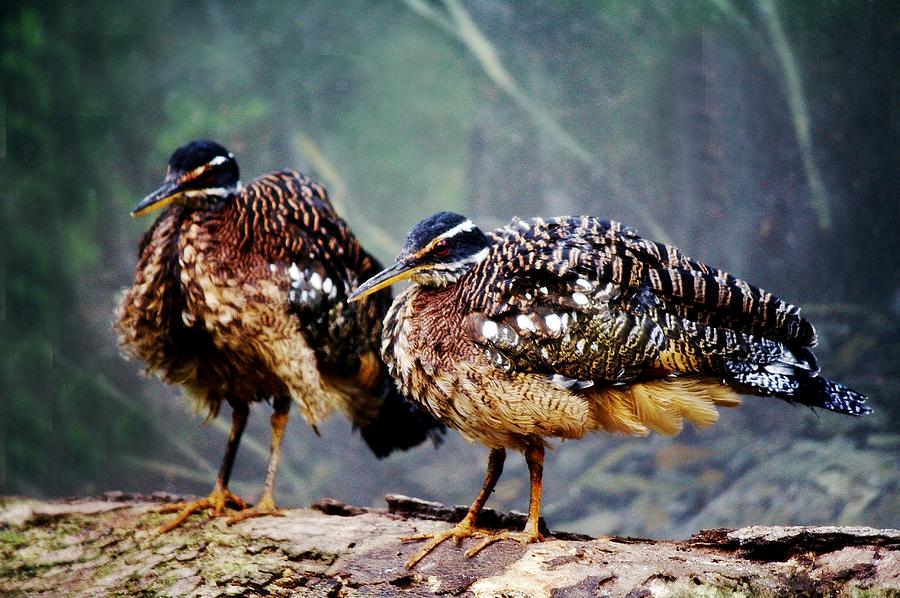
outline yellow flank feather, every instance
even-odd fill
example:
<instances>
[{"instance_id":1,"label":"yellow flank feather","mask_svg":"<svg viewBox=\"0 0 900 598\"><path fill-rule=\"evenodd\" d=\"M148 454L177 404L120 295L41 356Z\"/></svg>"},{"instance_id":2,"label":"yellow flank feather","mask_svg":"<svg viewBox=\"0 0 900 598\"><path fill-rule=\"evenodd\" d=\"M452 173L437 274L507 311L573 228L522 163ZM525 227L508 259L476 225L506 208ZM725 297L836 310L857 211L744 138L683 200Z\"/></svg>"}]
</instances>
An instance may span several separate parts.
<instances>
[{"instance_id":1,"label":"yellow flank feather","mask_svg":"<svg viewBox=\"0 0 900 598\"><path fill-rule=\"evenodd\" d=\"M630 388L626 387L606 388L596 394L597 398L595 402L596 410L596 417L600 429L611 432L616 432L628 435L645 436L649 434L649 428L641 423L637 416L633 397Z\"/></svg>"},{"instance_id":2,"label":"yellow flank feather","mask_svg":"<svg viewBox=\"0 0 900 598\"><path fill-rule=\"evenodd\" d=\"M596 394L596 416L600 429L605 431L644 436L651 430L667 435L677 435L682 429L685 418L699 428L714 424L718 419L717 406L732 407L740 405L741 401L734 391L712 378L688 377L676 377L636 383L626 387L605 388Z\"/></svg>"}]
</instances>

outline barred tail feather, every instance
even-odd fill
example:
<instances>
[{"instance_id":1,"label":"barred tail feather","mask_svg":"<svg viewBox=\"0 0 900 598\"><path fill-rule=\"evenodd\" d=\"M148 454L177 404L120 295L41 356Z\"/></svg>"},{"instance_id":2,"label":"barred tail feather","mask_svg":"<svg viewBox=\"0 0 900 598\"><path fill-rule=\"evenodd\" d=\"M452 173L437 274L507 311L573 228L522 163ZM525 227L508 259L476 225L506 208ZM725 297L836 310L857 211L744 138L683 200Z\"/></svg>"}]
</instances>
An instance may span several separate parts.
<instances>
[{"instance_id":1,"label":"barred tail feather","mask_svg":"<svg viewBox=\"0 0 900 598\"><path fill-rule=\"evenodd\" d=\"M817 376L801 379L800 384L795 400L804 404L820 407L835 412L856 416L871 414L872 410L866 403L867 397L837 382Z\"/></svg>"},{"instance_id":2,"label":"barred tail feather","mask_svg":"<svg viewBox=\"0 0 900 598\"><path fill-rule=\"evenodd\" d=\"M845 414L859 416L871 413L872 409L866 405L867 397L837 382L818 376L815 371L790 366L783 361L775 364L763 365L725 360L726 381L742 390L765 396L772 396L786 400Z\"/></svg>"}]
</instances>

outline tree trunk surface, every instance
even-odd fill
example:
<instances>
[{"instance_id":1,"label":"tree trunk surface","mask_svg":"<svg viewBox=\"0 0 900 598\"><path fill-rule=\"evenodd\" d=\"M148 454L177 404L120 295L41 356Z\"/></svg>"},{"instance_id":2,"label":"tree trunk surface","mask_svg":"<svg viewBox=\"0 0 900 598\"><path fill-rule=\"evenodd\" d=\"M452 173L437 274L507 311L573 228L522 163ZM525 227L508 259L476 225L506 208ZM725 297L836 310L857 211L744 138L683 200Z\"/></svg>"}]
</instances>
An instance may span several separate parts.
<instances>
[{"instance_id":1,"label":"tree trunk surface","mask_svg":"<svg viewBox=\"0 0 900 598\"><path fill-rule=\"evenodd\" d=\"M900 530L859 527L757 527L705 530L682 542L615 537L594 539L570 533L553 533L547 542L525 546L504 540L469 559L463 551L475 541L446 542L409 571L403 564L422 544L400 541L400 537L442 529L461 518L465 510L390 494L387 509L353 507L333 500L323 500L309 509L286 509L285 516L250 519L230 527L204 513L190 518L182 527L161 536L156 529L172 515L157 512L162 504L180 497L162 494L143 496L113 492L99 498L46 501L18 498L0 498L0 595L94 596L98 595L227 596L524 596L533 597L746 595L862 596L900 595ZM478 522L485 527L518 528L524 521L524 516L486 511Z\"/></svg>"}]
</instances>

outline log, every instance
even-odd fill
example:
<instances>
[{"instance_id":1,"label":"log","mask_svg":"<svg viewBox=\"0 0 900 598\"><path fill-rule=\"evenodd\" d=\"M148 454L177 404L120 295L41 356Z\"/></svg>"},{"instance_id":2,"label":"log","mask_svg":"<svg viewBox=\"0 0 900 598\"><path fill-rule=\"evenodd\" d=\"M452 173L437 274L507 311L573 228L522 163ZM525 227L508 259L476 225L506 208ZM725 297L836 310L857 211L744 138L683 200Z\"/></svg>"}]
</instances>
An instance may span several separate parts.
<instances>
[{"instance_id":1,"label":"log","mask_svg":"<svg viewBox=\"0 0 900 598\"><path fill-rule=\"evenodd\" d=\"M361 508L326 499L307 509L287 509L284 516L253 519L228 527L223 520L195 514L183 527L162 536L155 531L170 515L157 512L162 503L187 498L158 493L149 496L111 492L101 497L50 501L10 497L0 499L0 594L39 596L153 595L170 596L438 596L525 596L563 598L582 596L681 596L704 595L900 595L900 530L859 527L755 527L705 530L682 542L616 537L594 539L572 533L553 533L548 542L526 546L501 541L468 560L462 553L470 543L442 545L413 569L405 569L404 562L421 544L401 542L403 536L440 529L461 518L465 510L397 495L387 495L388 508ZM525 517L486 510L479 524L499 528L520 527Z\"/></svg>"}]
</instances>

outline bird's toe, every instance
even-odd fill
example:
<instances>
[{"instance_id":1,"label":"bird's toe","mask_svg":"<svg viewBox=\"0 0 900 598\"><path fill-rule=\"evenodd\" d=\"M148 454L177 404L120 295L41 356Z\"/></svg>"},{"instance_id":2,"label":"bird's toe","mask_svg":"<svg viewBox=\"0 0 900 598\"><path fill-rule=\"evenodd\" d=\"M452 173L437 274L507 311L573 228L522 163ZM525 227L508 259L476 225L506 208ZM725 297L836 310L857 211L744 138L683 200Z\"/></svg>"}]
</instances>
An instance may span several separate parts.
<instances>
[{"instance_id":1,"label":"bird's toe","mask_svg":"<svg viewBox=\"0 0 900 598\"><path fill-rule=\"evenodd\" d=\"M440 531L419 534L412 536L400 538L402 542L409 542L427 540L426 544L406 562L406 567L411 568L446 540L452 538L457 546L461 544L464 539L474 537L486 537L492 534L491 532L477 528L467 522L463 521L452 528Z\"/></svg>"},{"instance_id":2,"label":"bird's toe","mask_svg":"<svg viewBox=\"0 0 900 598\"><path fill-rule=\"evenodd\" d=\"M283 517L287 514L282 510L276 507L274 502L270 504L265 504L261 501L258 505L230 514L226 520L226 524L230 526L245 520L252 518L268 516Z\"/></svg>"},{"instance_id":3,"label":"bird's toe","mask_svg":"<svg viewBox=\"0 0 900 598\"><path fill-rule=\"evenodd\" d=\"M516 532L507 530L494 533L485 534L485 539L478 544L466 551L465 556L471 558L487 547L497 542L508 540L514 541L524 545L532 543L543 542L546 538L538 532Z\"/></svg>"}]
</instances>

